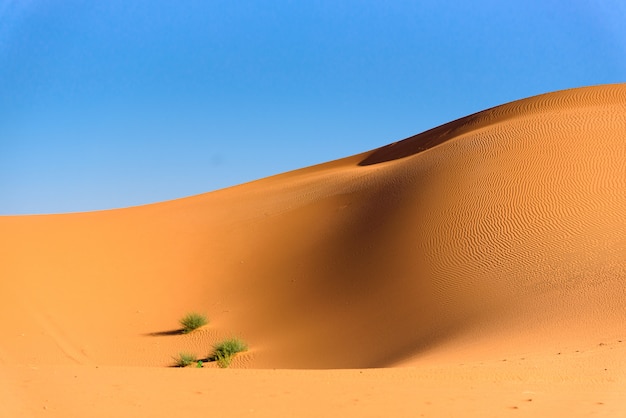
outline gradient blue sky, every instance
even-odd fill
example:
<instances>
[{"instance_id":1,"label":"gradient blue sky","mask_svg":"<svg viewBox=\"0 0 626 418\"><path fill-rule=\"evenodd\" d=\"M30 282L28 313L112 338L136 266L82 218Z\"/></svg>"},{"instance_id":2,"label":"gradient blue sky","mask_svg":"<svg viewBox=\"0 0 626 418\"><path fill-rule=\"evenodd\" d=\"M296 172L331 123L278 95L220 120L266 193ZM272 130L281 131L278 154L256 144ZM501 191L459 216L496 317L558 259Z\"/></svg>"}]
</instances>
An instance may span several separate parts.
<instances>
[{"instance_id":1,"label":"gradient blue sky","mask_svg":"<svg viewBox=\"0 0 626 418\"><path fill-rule=\"evenodd\" d=\"M127 1L74 1L0 0L0 214L75 212L137 205L197 194L370 150L466 115L514 100L559 89L626 81L626 4L623 0L523 1L236 1Z\"/></svg>"}]
</instances>

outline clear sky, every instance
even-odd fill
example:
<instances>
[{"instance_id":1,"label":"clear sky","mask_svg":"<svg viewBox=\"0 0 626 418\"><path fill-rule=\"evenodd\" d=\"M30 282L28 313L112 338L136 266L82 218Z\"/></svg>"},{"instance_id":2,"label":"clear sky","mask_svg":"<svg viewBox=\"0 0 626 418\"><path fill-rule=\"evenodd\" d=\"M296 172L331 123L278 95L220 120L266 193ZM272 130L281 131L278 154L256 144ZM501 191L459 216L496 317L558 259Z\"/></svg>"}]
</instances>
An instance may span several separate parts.
<instances>
[{"instance_id":1,"label":"clear sky","mask_svg":"<svg viewBox=\"0 0 626 418\"><path fill-rule=\"evenodd\" d=\"M559 89L626 81L626 3L622 0L429 1L273 0L260 1L214 0L193 1L135 0L80 1L0 0L0 214L75 212L137 205L197 194L370 150L469 114L514 100Z\"/></svg>"}]
</instances>

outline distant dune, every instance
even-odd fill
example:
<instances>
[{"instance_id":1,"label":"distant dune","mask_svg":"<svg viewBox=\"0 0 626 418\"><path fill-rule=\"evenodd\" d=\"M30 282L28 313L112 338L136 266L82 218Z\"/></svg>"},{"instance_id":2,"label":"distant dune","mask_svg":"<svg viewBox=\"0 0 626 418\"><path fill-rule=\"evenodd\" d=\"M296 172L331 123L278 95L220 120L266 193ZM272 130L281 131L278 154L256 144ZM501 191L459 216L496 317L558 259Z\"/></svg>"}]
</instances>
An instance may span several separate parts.
<instances>
[{"instance_id":1,"label":"distant dune","mask_svg":"<svg viewBox=\"0 0 626 418\"><path fill-rule=\"evenodd\" d=\"M170 390L154 378L170 380L183 389L189 416L202 416L201 400L187 395L206 379L237 387L250 406L271 416L314 416L335 411L335 403L356 416L377 416L377 412L449 414L455 411L481 416L548 413L626 413L626 131L626 84L582 88L540 95L489 109L366 153L194 197L126 209L74 214L0 217L0 398L14 399L3 408L17 416L83 416L95 404L100 414L166 416L177 413ZM232 369L358 369L353 371L217 370L211 362L202 370L166 369L181 350L205 356L217 340L234 335L247 341L251 350L236 357ZM211 323L188 335L177 334L178 319L191 310L206 313ZM397 388L392 392L366 393L382 382ZM312 396L279 389L308 385ZM220 405L216 410L243 416L250 412ZM482 406L471 400L489 395L495 399ZM80 401L68 395L62 387L83 393ZM566 411L557 405L572 395ZM268 400L272 392L283 410ZM116 380L136 382L117 388Z\"/></svg>"}]
</instances>

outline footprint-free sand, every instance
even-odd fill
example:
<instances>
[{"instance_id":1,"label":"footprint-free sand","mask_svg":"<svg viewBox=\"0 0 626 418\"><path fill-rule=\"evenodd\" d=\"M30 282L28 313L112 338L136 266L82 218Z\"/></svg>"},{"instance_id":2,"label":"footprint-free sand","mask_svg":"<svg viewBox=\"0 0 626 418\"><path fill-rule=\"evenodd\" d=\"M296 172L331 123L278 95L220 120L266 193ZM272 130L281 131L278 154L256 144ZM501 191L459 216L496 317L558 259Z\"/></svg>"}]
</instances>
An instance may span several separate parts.
<instances>
[{"instance_id":1,"label":"footprint-free sand","mask_svg":"<svg viewBox=\"0 0 626 418\"><path fill-rule=\"evenodd\" d=\"M197 417L210 415L271 417L370 416L625 416L626 408L626 84L580 88L536 96L482 111L373 151L201 195L144 206L87 213L0 217L0 417ZM173 368L174 357L184 350L206 358L215 342L231 336L241 337L251 347L224 370L209 362L202 368ZM180 334L178 320L191 310L207 314L210 324L189 334Z\"/></svg>"}]
</instances>

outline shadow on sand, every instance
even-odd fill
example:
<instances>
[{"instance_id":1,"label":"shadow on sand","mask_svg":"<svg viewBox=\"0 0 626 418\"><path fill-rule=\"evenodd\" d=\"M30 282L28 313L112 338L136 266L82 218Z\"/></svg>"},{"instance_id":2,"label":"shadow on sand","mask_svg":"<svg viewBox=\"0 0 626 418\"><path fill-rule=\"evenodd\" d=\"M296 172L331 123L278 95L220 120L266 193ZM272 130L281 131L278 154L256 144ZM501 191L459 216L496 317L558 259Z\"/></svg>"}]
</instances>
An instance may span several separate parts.
<instances>
[{"instance_id":1,"label":"shadow on sand","mask_svg":"<svg viewBox=\"0 0 626 418\"><path fill-rule=\"evenodd\" d=\"M146 336L169 336L180 335L184 334L184 331L181 327L181 329L170 330L166 331L155 332L144 334Z\"/></svg>"}]
</instances>

